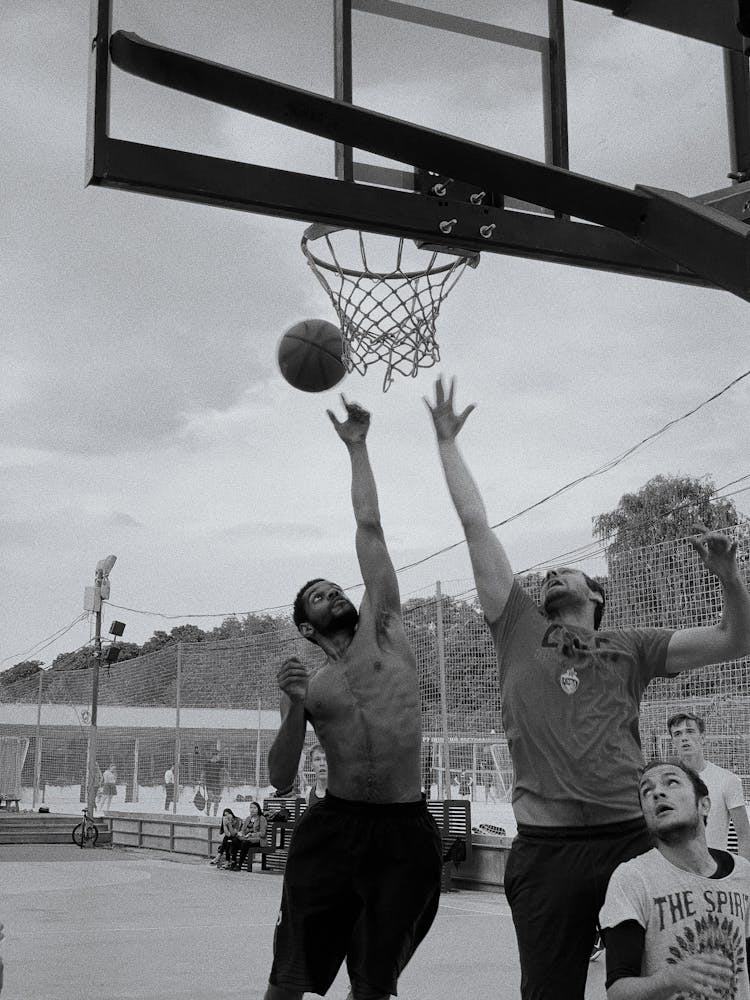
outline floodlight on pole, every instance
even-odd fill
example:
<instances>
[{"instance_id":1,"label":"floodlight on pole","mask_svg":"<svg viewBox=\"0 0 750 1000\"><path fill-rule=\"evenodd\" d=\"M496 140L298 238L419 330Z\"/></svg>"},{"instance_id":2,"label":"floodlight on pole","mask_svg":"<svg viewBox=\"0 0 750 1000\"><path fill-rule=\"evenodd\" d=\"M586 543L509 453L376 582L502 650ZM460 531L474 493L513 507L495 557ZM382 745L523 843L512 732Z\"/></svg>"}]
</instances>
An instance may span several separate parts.
<instances>
[{"instance_id":1,"label":"floodlight on pole","mask_svg":"<svg viewBox=\"0 0 750 1000\"><path fill-rule=\"evenodd\" d=\"M87 789L87 806L90 815L94 816L95 799L98 781L96 757L97 749L97 719L99 676L99 668L102 652L101 623L101 608L103 600L108 600L110 593L109 575L117 560L116 555L109 555L96 563L93 593L93 609L95 613L95 629L93 658L91 716L89 735Z\"/></svg>"}]
</instances>

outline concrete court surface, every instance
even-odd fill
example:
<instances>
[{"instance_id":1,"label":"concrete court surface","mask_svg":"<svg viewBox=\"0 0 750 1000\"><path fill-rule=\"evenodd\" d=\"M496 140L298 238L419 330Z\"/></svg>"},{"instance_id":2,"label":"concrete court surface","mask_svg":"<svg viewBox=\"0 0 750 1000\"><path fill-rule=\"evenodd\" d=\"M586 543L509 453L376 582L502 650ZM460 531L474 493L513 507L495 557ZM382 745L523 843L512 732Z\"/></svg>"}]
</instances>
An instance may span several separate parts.
<instances>
[{"instance_id":1,"label":"concrete court surface","mask_svg":"<svg viewBox=\"0 0 750 1000\"><path fill-rule=\"evenodd\" d=\"M271 874L219 871L205 862L136 849L79 849L72 845L0 845L0 920L5 926L5 938L0 948L6 966L2 1000L261 1000L271 963L272 940L282 877ZM519 971L511 916L503 894L460 890L443 895L434 927L401 977L398 995L405 1000L513 1000L519 996ZM590 968L586 1000L604 1000L604 961L602 956ZM344 1000L349 985L343 970L327 995L334 1000Z\"/></svg>"}]
</instances>

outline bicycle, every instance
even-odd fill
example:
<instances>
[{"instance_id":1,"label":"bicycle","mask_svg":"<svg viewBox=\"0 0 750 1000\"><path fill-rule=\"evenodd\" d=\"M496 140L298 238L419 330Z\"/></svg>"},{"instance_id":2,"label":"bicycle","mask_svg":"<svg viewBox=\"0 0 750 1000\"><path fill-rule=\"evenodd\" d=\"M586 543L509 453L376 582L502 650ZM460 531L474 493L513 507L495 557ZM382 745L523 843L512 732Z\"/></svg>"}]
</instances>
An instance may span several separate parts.
<instances>
[{"instance_id":1,"label":"bicycle","mask_svg":"<svg viewBox=\"0 0 750 1000\"><path fill-rule=\"evenodd\" d=\"M75 826L72 832L72 841L82 849L86 845L95 846L98 838L98 828L91 818L89 818L87 808L82 808L83 820Z\"/></svg>"}]
</instances>

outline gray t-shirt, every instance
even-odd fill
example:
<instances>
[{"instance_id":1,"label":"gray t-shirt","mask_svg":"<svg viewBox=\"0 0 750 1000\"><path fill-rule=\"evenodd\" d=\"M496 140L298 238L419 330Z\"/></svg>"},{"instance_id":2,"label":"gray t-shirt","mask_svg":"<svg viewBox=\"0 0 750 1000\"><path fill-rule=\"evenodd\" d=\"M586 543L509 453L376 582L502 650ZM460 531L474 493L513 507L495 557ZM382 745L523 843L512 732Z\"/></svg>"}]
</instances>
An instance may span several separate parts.
<instances>
[{"instance_id":1,"label":"gray t-shirt","mask_svg":"<svg viewBox=\"0 0 750 1000\"><path fill-rule=\"evenodd\" d=\"M500 619L489 624L498 656L503 721L514 769L513 808L517 823L542 826L587 826L641 818L637 787L643 762L638 725L640 698L654 676L664 675L668 644L673 632L666 629L632 629L601 631L550 623L516 582Z\"/></svg>"},{"instance_id":2,"label":"gray t-shirt","mask_svg":"<svg viewBox=\"0 0 750 1000\"><path fill-rule=\"evenodd\" d=\"M714 952L729 957L734 963L735 973L731 991L726 1000L750 1000L745 939L750 936L750 863L741 857L734 858L734 870L722 878L710 878L685 871L672 865L656 848L644 854L617 867L610 880L600 918L601 928L612 928L628 920L635 920L645 931L641 976L648 976L697 952ZM696 998L703 995L691 992L685 998Z\"/></svg>"}]
</instances>

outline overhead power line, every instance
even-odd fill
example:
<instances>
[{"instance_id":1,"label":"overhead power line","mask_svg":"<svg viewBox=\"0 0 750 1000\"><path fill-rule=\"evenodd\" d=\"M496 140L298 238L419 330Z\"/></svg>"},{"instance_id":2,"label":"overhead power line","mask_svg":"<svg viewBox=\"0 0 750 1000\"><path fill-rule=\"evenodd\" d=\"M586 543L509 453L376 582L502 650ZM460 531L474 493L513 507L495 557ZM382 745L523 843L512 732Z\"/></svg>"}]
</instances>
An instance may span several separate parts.
<instances>
[{"instance_id":1,"label":"overhead power line","mask_svg":"<svg viewBox=\"0 0 750 1000\"><path fill-rule=\"evenodd\" d=\"M633 445L589 472L567 483L533 503L489 527L493 530L505 526L586 481L600 476L616 467L636 452L723 395L750 375L750 369L735 378L722 388L680 416L672 419ZM169 614L110 604L114 608L136 614L170 620L241 617L248 615L258 615L288 609L288 604L266 607L255 611ZM1 664L17 657L26 657L35 651L41 652L86 617L85 613L62 629L31 647L25 652L0 659ZM464 538L437 550L419 559L396 568L398 574L421 565L466 543ZM605 550L600 541L597 548L579 556L576 550L537 564L522 572L528 572L545 565L552 565L561 558L572 557L569 561L579 561L599 555ZM746 474L714 491L714 497L721 491L750 478L750 474ZM746 491L749 487L744 487L720 498L727 498ZM357 589L363 586L361 582L347 586L345 590Z\"/></svg>"}]
</instances>

